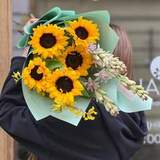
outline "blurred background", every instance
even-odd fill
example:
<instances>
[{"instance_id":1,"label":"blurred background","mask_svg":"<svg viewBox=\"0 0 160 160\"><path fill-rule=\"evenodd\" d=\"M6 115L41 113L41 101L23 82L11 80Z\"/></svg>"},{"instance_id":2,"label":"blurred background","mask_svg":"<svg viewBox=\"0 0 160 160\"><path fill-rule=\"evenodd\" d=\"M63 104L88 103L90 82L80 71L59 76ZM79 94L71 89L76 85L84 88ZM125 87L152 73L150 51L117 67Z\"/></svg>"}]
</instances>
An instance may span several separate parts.
<instances>
[{"instance_id":1,"label":"blurred background","mask_svg":"<svg viewBox=\"0 0 160 160\"><path fill-rule=\"evenodd\" d=\"M41 14L54 6L59 6L64 9L73 9L78 12L82 12L102 9L109 10L111 14L111 22L119 25L123 27L127 32L132 43L133 47L133 56L134 78L137 82L143 85L146 90L150 93L154 100L153 107L152 111L146 112L147 118L147 123L149 131L149 134L145 137L144 144L141 150L137 152L133 160L159 160L160 154L159 149L160 151L160 0L133 0L135 1L124 0L62 0L12 0L13 6L13 49L12 56L17 56L22 54L23 50L17 49L16 45L21 35L17 30L21 31L23 25L28 19L30 13L34 14L38 18ZM25 160L27 150L22 146L18 144L16 146L16 160Z\"/></svg>"}]
</instances>

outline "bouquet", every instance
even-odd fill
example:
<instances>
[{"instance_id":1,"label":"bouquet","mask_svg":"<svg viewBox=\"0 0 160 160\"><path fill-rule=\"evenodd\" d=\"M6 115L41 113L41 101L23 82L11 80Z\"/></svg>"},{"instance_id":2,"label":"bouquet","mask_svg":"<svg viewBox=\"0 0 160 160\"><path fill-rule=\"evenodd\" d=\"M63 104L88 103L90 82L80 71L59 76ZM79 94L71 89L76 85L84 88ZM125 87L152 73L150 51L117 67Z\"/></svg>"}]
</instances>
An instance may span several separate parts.
<instances>
[{"instance_id":1,"label":"bouquet","mask_svg":"<svg viewBox=\"0 0 160 160\"><path fill-rule=\"evenodd\" d=\"M23 91L27 104L35 118L39 120L50 115L75 125L77 125L82 116L84 120L95 120L97 113L96 109L93 105L88 108L89 103L92 98L95 98L97 102L102 103L107 111L113 116L116 116L119 112L121 110L125 112L133 112L143 110L150 109L152 101L148 94L141 85L137 85L134 81L127 78L127 69L125 65L118 57L114 57L112 53L116 46L118 41L118 37L114 31L109 26L109 13L106 11L99 11L77 14L73 11L63 11L59 8L55 7L42 16L38 21L33 24L27 25L24 28L24 34L19 44L19 48L30 46L27 59L21 75L19 72L13 74L13 78L17 81L22 78ZM132 100L127 97L131 94Z\"/></svg>"}]
</instances>

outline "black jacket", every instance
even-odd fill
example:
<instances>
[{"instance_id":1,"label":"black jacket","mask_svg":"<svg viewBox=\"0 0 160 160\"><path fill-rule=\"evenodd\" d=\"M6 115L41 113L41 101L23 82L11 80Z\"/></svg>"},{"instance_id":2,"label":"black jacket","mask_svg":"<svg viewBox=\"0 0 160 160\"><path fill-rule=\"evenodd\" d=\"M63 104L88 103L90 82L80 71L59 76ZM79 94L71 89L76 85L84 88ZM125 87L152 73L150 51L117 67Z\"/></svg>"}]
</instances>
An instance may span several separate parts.
<instances>
[{"instance_id":1,"label":"black jacket","mask_svg":"<svg viewBox=\"0 0 160 160\"><path fill-rule=\"evenodd\" d=\"M39 160L129 160L132 156L139 148L142 144L143 138L147 132L145 117L143 112L128 114L120 112L120 113L116 118L111 116L105 109L103 105L98 104L95 100L92 100L90 106L94 105L98 111L98 115L94 121L87 121L81 120L78 126L76 127L70 124L52 117L50 116L40 121L36 121L30 112L28 108L24 99L21 86L21 81L16 84L11 76L14 71L21 71L25 58L23 57L14 57L11 62L11 66L9 74L5 82L1 93L0 100L0 126L15 139L19 142L26 146L30 151L36 154L39 158Z\"/></svg>"}]
</instances>

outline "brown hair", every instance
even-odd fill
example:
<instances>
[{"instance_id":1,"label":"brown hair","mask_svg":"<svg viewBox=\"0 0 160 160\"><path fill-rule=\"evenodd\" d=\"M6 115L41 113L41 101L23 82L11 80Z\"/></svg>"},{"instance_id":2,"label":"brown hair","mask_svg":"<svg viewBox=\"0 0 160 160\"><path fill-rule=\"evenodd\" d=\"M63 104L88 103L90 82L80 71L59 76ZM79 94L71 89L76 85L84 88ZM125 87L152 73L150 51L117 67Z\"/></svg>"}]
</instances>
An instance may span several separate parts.
<instances>
[{"instance_id":1,"label":"brown hair","mask_svg":"<svg viewBox=\"0 0 160 160\"><path fill-rule=\"evenodd\" d=\"M132 46L127 34L126 31L119 26L114 24L112 24L110 25L112 29L116 32L119 37L119 41L117 46L116 49L115 49L113 54L118 57L119 57L120 60L124 62L127 67L127 74L128 78L133 79L133 74L132 59Z\"/></svg>"}]
</instances>

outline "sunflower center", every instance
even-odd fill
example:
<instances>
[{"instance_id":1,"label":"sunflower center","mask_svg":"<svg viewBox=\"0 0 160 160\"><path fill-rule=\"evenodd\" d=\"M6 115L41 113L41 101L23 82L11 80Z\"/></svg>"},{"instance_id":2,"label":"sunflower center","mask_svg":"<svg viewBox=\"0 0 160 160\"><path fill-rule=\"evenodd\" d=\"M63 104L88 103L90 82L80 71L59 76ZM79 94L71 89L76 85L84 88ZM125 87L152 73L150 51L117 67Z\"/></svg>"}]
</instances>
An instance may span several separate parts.
<instances>
[{"instance_id":1,"label":"sunflower center","mask_svg":"<svg viewBox=\"0 0 160 160\"><path fill-rule=\"evenodd\" d=\"M40 45L45 48L49 48L53 47L56 43L56 37L51 33L44 33L40 38Z\"/></svg>"},{"instance_id":2,"label":"sunflower center","mask_svg":"<svg viewBox=\"0 0 160 160\"><path fill-rule=\"evenodd\" d=\"M68 77L66 76L62 76L64 77L60 77L56 82L56 86L58 90L64 92L62 93L70 92L73 88L73 81Z\"/></svg>"},{"instance_id":3,"label":"sunflower center","mask_svg":"<svg viewBox=\"0 0 160 160\"><path fill-rule=\"evenodd\" d=\"M81 27L76 28L75 31L76 34L80 39L84 40L89 37L87 36L89 35L87 30L83 27L79 26Z\"/></svg>"},{"instance_id":4,"label":"sunflower center","mask_svg":"<svg viewBox=\"0 0 160 160\"><path fill-rule=\"evenodd\" d=\"M75 70L80 66L81 66L83 62L83 58L82 58L81 54L75 51L72 51L74 52L70 52L73 54L68 54L66 58L66 63L67 67L70 67Z\"/></svg>"},{"instance_id":5,"label":"sunflower center","mask_svg":"<svg viewBox=\"0 0 160 160\"><path fill-rule=\"evenodd\" d=\"M38 81L42 79L43 77L43 73L39 74L38 75L37 71L39 67L37 64L31 71L30 76L34 79Z\"/></svg>"}]
</instances>

